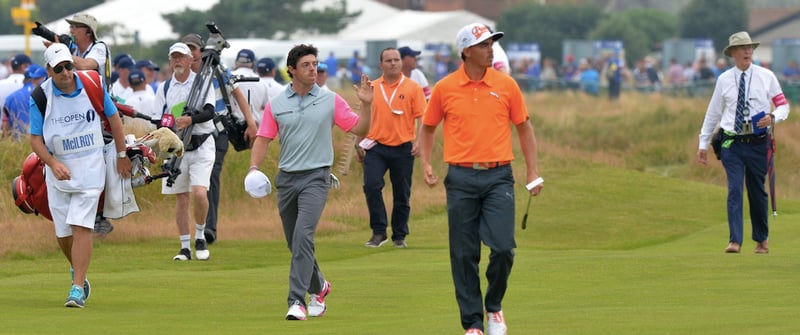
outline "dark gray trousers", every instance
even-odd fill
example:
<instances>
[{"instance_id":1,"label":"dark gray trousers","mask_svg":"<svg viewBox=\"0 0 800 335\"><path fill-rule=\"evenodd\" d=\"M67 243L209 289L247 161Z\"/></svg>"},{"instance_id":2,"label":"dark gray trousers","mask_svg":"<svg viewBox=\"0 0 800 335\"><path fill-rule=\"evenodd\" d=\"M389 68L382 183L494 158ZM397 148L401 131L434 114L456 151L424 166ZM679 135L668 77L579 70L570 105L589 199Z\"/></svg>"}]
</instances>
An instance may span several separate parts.
<instances>
[{"instance_id":1,"label":"dark gray trousers","mask_svg":"<svg viewBox=\"0 0 800 335\"><path fill-rule=\"evenodd\" d=\"M488 170L476 170L464 167L450 166L444 183L446 187L451 269L455 288L455 293L460 312L463 329L476 328L483 330L484 309L490 312L500 311L513 263L515 243L514 234L514 220L515 210L513 186L514 182L511 164ZM480 283L479 264L481 257L481 241L490 248L489 261L486 273L488 284L485 297L483 298Z\"/></svg>"},{"instance_id":2,"label":"dark gray trousers","mask_svg":"<svg viewBox=\"0 0 800 335\"><path fill-rule=\"evenodd\" d=\"M228 137L227 133L222 132L215 136L215 143L216 147L215 162L213 166L210 181L210 185L207 193L209 205L206 220L206 229L211 229L215 234L217 231L218 215L219 199L220 201L221 176L222 168L226 154L229 148Z\"/></svg>"}]
</instances>

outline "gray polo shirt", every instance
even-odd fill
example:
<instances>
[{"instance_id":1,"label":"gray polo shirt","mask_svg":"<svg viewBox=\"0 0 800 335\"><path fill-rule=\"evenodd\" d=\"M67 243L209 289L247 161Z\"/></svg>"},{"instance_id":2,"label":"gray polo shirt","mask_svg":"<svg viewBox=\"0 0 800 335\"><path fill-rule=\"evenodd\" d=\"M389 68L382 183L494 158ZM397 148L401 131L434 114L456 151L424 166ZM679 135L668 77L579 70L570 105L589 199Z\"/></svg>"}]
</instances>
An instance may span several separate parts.
<instances>
[{"instance_id":1,"label":"gray polo shirt","mask_svg":"<svg viewBox=\"0 0 800 335\"><path fill-rule=\"evenodd\" d=\"M335 125L347 133L358 123L359 117L341 96L329 90L322 90L316 84L306 96L302 97L294 91L290 85L282 92L269 101L264 113L257 135L268 138L273 139L277 136L281 147L278 165L279 169L286 172L294 172L332 166L334 157L332 138L332 129Z\"/></svg>"}]
</instances>

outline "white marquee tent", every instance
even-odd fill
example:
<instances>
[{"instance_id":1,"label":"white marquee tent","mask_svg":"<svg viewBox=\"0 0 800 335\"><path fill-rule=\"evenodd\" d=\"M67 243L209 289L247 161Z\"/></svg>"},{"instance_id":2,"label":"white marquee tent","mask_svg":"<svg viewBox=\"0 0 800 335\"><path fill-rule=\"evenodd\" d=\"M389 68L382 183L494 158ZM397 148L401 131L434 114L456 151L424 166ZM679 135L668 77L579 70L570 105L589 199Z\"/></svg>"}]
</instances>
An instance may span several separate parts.
<instances>
[{"instance_id":1,"label":"white marquee tent","mask_svg":"<svg viewBox=\"0 0 800 335\"><path fill-rule=\"evenodd\" d=\"M425 12L406 10L399 10L372 0L347 0L347 11L361 10L362 14L343 30L334 35L312 35L301 32L290 34L290 40L301 42L311 40L330 40L353 41L385 40L416 41L420 43L454 43L455 35L459 28L473 22L482 22L492 26L494 22L467 11ZM109 33L101 31L100 35L109 43L130 43L134 33L138 34L139 41L145 45L164 39L179 37L161 15L182 11L188 8L203 11L208 10L220 0L137 0L135 4L125 0L112 0L83 11L96 17L101 25L115 25L114 38L108 39ZM68 33L68 24L65 17L45 25L56 33ZM334 5L339 0L314 0L305 4L307 9L328 7ZM220 27L224 33L226 27Z\"/></svg>"},{"instance_id":2,"label":"white marquee tent","mask_svg":"<svg viewBox=\"0 0 800 335\"><path fill-rule=\"evenodd\" d=\"M163 39L174 38L179 38L167 21L163 19L162 15L182 11L188 8L201 11L208 10L220 0L136 0L135 2L127 0L112 0L90 8L82 12L93 15L101 25L116 25L114 34L117 40L105 38L109 33L100 30L100 34L107 43L131 43L133 34L138 33L139 39L142 44L151 44ZM46 24L48 28L60 34L69 32L69 25L65 20L73 15L68 16Z\"/></svg>"},{"instance_id":3,"label":"white marquee tent","mask_svg":"<svg viewBox=\"0 0 800 335\"><path fill-rule=\"evenodd\" d=\"M309 37L348 40L382 40L417 41L423 43L447 43L454 44L456 32L462 27L470 23L479 22L494 26L495 22L471 12L462 10L438 12L426 12L407 10L400 10L372 0L348 0L348 11L362 10L362 14L344 29L335 35L314 35L294 34L293 38ZM338 0L315 0L306 7L311 8L318 8L331 5Z\"/></svg>"}]
</instances>

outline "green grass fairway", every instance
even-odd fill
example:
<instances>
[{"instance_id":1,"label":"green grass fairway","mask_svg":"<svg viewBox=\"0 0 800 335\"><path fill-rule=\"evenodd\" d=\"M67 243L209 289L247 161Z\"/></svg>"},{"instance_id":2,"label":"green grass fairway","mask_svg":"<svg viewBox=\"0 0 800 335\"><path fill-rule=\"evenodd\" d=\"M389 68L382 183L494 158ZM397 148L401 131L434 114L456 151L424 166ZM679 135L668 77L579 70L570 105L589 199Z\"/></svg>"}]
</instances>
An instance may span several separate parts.
<instances>
[{"instance_id":1,"label":"green grass fairway","mask_svg":"<svg viewBox=\"0 0 800 335\"><path fill-rule=\"evenodd\" d=\"M548 168L545 193L533 201L527 230L517 232L517 258L503 307L511 334L800 334L800 294L797 286L800 269L800 204L782 199L780 216L771 222L771 254L753 255L754 243L746 238L742 254L723 254L728 235L724 214L724 188L613 168L570 162ZM446 234L446 217L442 209L413 213L408 249L398 250L386 245L377 250L362 247L370 232L366 229L325 234L317 237L317 252L323 272L333 284L327 315L305 322L285 322L289 254L283 241L224 241L211 246L212 258L207 262L172 262L171 257L177 252L175 239L153 239L141 242L96 241L90 272L92 296L84 310L61 307L69 288L68 264L56 250L46 255L13 255L0 261L0 334L462 334L450 276ZM517 195L518 222L524 212L528 196Z\"/></svg>"}]
</instances>

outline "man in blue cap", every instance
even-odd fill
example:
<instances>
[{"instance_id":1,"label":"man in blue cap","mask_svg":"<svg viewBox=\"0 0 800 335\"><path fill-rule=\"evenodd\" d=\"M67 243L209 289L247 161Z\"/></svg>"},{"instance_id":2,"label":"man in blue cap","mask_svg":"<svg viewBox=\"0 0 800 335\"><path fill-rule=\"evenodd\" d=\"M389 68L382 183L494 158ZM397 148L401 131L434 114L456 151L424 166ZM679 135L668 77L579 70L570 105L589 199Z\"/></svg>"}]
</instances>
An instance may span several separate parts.
<instances>
[{"instance_id":1,"label":"man in blue cap","mask_svg":"<svg viewBox=\"0 0 800 335\"><path fill-rule=\"evenodd\" d=\"M402 69L403 74L417 83L423 90L426 100L430 99L431 89L425 75L417 66L417 59L421 52L414 50L407 46L397 48L401 55Z\"/></svg>"},{"instance_id":2,"label":"man in blue cap","mask_svg":"<svg viewBox=\"0 0 800 335\"><path fill-rule=\"evenodd\" d=\"M146 81L146 77L143 71L136 69L132 69L128 76L128 81L133 92L126 101L126 104L132 107L137 113L149 116L153 120L160 120L162 110L155 108L155 93L149 87ZM126 116L123 119L128 128L137 138L143 136L148 132L157 129L154 124L141 118L133 118Z\"/></svg>"},{"instance_id":3,"label":"man in blue cap","mask_svg":"<svg viewBox=\"0 0 800 335\"><path fill-rule=\"evenodd\" d=\"M14 92L22 87L25 76L25 71L31 63L31 59L25 54L18 54L13 56L10 62L11 66L12 72L7 78L0 80L0 103L4 102L7 97Z\"/></svg>"},{"instance_id":4,"label":"man in blue cap","mask_svg":"<svg viewBox=\"0 0 800 335\"><path fill-rule=\"evenodd\" d=\"M29 116L30 96L33 89L40 85L47 77L47 71L41 66L34 64L27 67L24 76L23 87L14 92L6 98L2 110L3 116L2 137L12 136L14 140L20 140L26 138L29 132Z\"/></svg>"},{"instance_id":5,"label":"man in blue cap","mask_svg":"<svg viewBox=\"0 0 800 335\"><path fill-rule=\"evenodd\" d=\"M112 84L111 91L112 96L118 99L121 103L125 103L133 93L133 91L128 80L129 72L134 68L135 60L130 56L127 55L121 58L120 58L116 65L119 78Z\"/></svg>"},{"instance_id":6,"label":"man in blue cap","mask_svg":"<svg viewBox=\"0 0 800 335\"><path fill-rule=\"evenodd\" d=\"M265 106L268 101L268 91L266 85L258 81L243 81L238 83L238 86L244 95L250 107L250 110L257 125L260 123L261 118ZM234 68L232 74L246 78L257 78L260 76L255 72L256 64L256 60L254 52L249 49L241 49L235 61ZM243 119L238 104L233 106L234 113L238 118Z\"/></svg>"},{"instance_id":7,"label":"man in blue cap","mask_svg":"<svg viewBox=\"0 0 800 335\"><path fill-rule=\"evenodd\" d=\"M4 79L0 80L0 106L4 103L7 97L22 87L25 76L24 74L27 68L31 63L30 58L24 54L17 54L11 58L9 62L11 67L12 73ZM6 116L3 112L2 122L4 125L8 121Z\"/></svg>"},{"instance_id":8,"label":"man in blue cap","mask_svg":"<svg viewBox=\"0 0 800 335\"><path fill-rule=\"evenodd\" d=\"M280 93L284 91L284 86L278 82L275 78L276 72L276 64L272 59L267 57L258 60L256 68L258 73L261 78L261 82L265 84L267 87L269 98L270 100L275 96Z\"/></svg>"},{"instance_id":9,"label":"man in blue cap","mask_svg":"<svg viewBox=\"0 0 800 335\"><path fill-rule=\"evenodd\" d=\"M329 89L326 83L327 83L328 75L328 65L325 63L318 63L316 83L322 89L324 89L329 90Z\"/></svg>"},{"instance_id":10,"label":"man in blue cap","mask_svg":"<svg viewBox=\"0 0 800 335\"><path fill-rule=\"evenodd\" d=\"M159 83L157 79L157 74L160 70L160 67L150 59L143 60L139 60L134 64L134 68L143 72L145 77L145 82L150 88L154 94L157 89Z\"/></svg>"}]
</instances>

